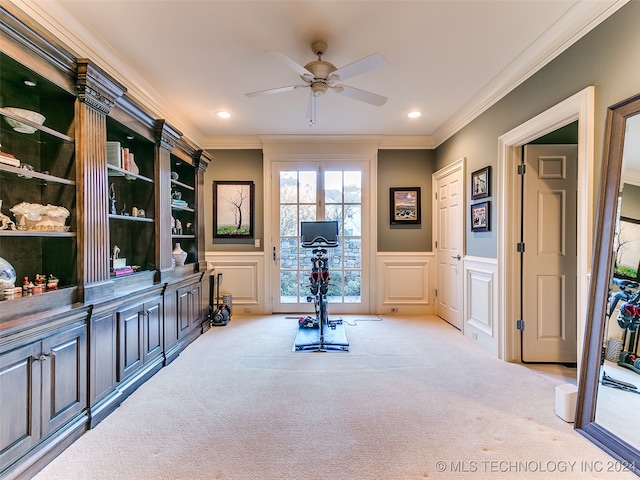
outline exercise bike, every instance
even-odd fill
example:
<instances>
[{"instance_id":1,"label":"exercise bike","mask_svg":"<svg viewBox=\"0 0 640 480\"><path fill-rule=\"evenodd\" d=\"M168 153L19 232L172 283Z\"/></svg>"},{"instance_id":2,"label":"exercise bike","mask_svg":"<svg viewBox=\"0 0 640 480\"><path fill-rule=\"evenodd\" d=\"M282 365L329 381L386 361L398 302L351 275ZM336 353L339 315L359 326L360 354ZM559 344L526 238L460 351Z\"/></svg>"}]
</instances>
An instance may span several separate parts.
<instances>
[{"instance_id":1,"label":"exercise bike","mask_svg":"<svg viewBox=\"0 0 640 480\"><path fill-rule=\"evenodd\" d=\"M319 222L301 222L301 247L306 248L311 248L313 256L311 259L312 267L309 277L309 287L311 295L307 296L307 301L314 304L315 316L301 317L298 321L299 328L294 345L294 351L348 351L349 347L342 319L330 319L328 313L328 307L327 295L330 283L328 248L334 248L338 246L338 223L334 221L321 221Z\"/></svg>"},{"instance_id":2,"label":"exercise bike","mask_svg":"<svg viewBox=\"0 0 640 480\"><path fill-rule=\"evenodd\" d=\"M617 278L613 278L612 283L618 287L618 291L612 295L609 290L609 307L607 311L607 317L611 320L619 302L623 301L618 311L616 319L619 326L623 331L622 345L626 345L628 332L629 336L628 351L622 351L618 357L617 364L640 375L640 357L635 354L638 348L638 328L640 324L640 296L639 283L631 280ZM632 393L640 394L637 386L608 376L603 368L601 380L602 385L626 391ZM604 367L605 353L604 346L601 363Z\"/></svg>"}]
</instances>

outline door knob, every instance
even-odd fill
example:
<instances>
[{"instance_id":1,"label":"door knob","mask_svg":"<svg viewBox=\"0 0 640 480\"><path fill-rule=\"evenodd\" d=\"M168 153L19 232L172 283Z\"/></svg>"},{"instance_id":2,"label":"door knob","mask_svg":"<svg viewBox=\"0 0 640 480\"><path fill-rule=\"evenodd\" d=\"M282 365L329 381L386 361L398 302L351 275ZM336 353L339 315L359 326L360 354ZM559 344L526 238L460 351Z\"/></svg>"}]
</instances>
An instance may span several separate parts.
<instances>
[{"instance_id":1,"label":"door knob","mask_svg":"<svg viewBox=\"0 0 640 480\"><path fill-rule=\"evenodd\" d=\"M459 260L461 259L461 255L457 254L459 255L453 256L451 256L451 258Z\"/></svg>"}]
</instances>

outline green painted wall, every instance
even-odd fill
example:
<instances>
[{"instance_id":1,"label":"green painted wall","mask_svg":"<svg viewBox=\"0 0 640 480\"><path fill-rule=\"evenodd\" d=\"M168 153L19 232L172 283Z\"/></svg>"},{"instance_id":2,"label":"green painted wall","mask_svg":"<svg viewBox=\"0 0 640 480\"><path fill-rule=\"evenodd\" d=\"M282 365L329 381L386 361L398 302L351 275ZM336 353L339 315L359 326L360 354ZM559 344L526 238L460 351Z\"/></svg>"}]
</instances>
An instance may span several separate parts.
<instances>
[{"instance_id":1,"label":"green painted wall","mask_svg":"<svg viewBox=\"0 0 640 480\"><path fill-rule=\"evenodd\" d=\"M382 150L378 152L377 219L377 232L378 252L423 252L432 250L432 174L434 173L435 155L432 150ZM392 187L421 187L421 211L422 223L418 225L390 225L390 194L388 190Z\"/></svg>"},{"instance_id":2,"label":"green painted wall","mask_svg":"<svg viewBox=\"0 0 640 480\"><path fill-rule=\"evenodd\" d=\"M437 148L435 152L437 168L441 168L462 157L467 157L467 171L471 172L486 165L494 166L494 178L498 152L498 138L504 134L590 85L595 86L596 101L594 186L598 186L607 107L640 92L640 0L630 2L525 82ZM466 245L466 254L497 259L497 240L499 232L494 230L480 237L467 234ZM497 200L494 196L492 208L495 215Z\"/></svg>"},{"instance_id":3,"label":"green painted wall","mask_svg":"<svg viewBox=\"0 0 640 480\"><path fill-rule=\"evenodd\" d=\"M205 251L263 251L264 214L263 199L264 195L263 176L263 156L261 150L208 150L213 158L204 175L205 199ZM254 190L254 235L261 240L261 246L257 249L254 244L254 238L248 239L213 239L213 182L221 180L253 181L255 185Z\"/></svg>"}]
</instances>

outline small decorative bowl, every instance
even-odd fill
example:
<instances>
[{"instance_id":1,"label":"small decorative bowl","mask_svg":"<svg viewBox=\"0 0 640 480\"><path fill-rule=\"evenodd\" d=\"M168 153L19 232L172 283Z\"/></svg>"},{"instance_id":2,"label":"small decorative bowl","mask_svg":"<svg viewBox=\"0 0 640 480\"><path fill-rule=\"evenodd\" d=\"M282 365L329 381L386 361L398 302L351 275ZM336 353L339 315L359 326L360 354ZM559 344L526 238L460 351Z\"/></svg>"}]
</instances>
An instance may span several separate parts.
<instances>
[{"instance_id":1,"label":"small decorative bowl","mask_svg":"<svg viewBox=\"0 0 640 480\"><path fill-rule=\"evenodd\" d=\"M43 124L46 118L46 117L37 112L29 110L12 107L5 107L6 110L33 122L39 125ZM4 117L8 124L12 126L16 132L31 134L37 132L36 128L28 125L9 117Z\"/></svg>"}]
</instances>

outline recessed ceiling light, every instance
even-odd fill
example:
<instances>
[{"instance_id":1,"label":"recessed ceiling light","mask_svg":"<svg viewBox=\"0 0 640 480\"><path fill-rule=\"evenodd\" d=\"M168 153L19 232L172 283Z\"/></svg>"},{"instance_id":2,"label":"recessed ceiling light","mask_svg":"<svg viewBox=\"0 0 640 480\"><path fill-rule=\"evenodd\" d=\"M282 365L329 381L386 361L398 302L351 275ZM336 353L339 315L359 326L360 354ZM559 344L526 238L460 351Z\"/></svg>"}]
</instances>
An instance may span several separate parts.
<instances>
[{"instance_id":1,"label":"recessed ceiling light","mask_svg":"<svg viewBox=\"0 0 640 480\"><path fill-rule=\"evenodd\" d=\"M220 111L216 113L218 117L223 118L230 118L231 114L229 112L225 111Z\"/></svg>"},{"instance_id":2,"label":"recessed ceiling light","mask_svg":"<svg viewBox=\"0 0 640 480\"><path fill-rule=\"evenodd\" d=\"M29 87L33 87L37 86L37 82L33 80L27 79L26 79L23 81L24 85L25 85Z\"/></svg>"},{"instance_id":3,"label":"recessed ceiling light","mask_svg":"<svg viewBox=\"0 0 640 480\"><path fill-rule=\"evenodd\" d=\"M417 111L411 111L413 112L409 112L407 115L408 118L413 118L411 119L417 118L421 116L421 112Z\"/></svg>"}]
</instances>

